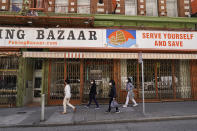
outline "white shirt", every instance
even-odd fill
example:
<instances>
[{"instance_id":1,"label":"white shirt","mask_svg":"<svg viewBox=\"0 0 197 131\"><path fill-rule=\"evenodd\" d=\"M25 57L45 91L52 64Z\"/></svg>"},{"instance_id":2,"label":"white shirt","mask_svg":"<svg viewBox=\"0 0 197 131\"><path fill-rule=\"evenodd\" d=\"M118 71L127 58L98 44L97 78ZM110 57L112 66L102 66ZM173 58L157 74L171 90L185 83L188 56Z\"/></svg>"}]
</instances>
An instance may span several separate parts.
<instances>
[{"instance_id":1,"label":"white shirt","mask_svg":"<svg viewBox=\"0 0 197 131\"><path fill-rule=\"evenodd\" d=\"M64 89L65 97L67 98L71 98L70 85L67 84Z\"/></svg>"}]
</instances>

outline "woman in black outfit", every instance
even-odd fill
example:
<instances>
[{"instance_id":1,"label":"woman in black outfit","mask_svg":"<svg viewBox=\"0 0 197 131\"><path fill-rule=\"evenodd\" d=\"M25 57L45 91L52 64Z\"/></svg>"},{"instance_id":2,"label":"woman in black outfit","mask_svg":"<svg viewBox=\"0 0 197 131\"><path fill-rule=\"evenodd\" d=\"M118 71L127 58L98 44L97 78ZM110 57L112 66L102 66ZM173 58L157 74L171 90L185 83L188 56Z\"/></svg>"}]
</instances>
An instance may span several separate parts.
<instances>
[{"instance_id":1,"label":"woman in black outfit","mask_svg":"<svg viewBox=\"0 0 197 131\"><path fill-rule=\"evenodd\" d=\"M110 88L109 95L110 99L109 103L109 107L107 111L105 112L107 113L111 111L111 102L116 98L116 94L115 81L114 80L110 80L109 83ZM120 113L120 112L117 106L116 108L116 113Z\"/></svg>"},{"instance_id":2,"label":"woman in black outfit","mask_svg":"<svg viewBox=\"0 0 197 131\"><path fill-rule=\"evenodd\" d=\"M89 94L89 102L87 106L88 107L90 107L92 100L93 99L96 105L96 109L100 109L99 108L98 102L97 102L95 97L97 93L96 92L96 85L95 80L92 79L91 82L91 86Z\"/></svg>"}]
</instances>

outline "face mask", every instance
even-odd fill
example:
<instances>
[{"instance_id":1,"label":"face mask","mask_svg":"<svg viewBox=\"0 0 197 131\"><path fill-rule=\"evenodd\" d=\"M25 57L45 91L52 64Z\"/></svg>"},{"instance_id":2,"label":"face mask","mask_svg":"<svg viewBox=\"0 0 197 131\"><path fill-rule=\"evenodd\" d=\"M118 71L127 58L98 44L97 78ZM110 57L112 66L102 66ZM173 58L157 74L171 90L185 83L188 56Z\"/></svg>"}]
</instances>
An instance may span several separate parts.
<instances>
[{"instance_id":1,"label":"face mask","mask_svg":"<svg viewBox=\"0 0 197 131\"><path fill-rule=\"evenodd\" d=\"M113 83L109 83L110 87L112 84Z\"/></svg>"},{"instance_id":2,"label":"face mask","mask_svg":"<svg viewBox=\"0 0 197 131\"><path fill-rule=\"evenodd\" d=\"M127 83L128 81L129 80L124 81Z\"/></svg>"},{"instance_id":3,"label":"face mask","mask_svg":"<svg viewBox=\"0 0 197 131\"><path fill-rule=\"evenodd\" d=\"M90 83L93 84L93 82Z\"/></svg>"}]
</instances>

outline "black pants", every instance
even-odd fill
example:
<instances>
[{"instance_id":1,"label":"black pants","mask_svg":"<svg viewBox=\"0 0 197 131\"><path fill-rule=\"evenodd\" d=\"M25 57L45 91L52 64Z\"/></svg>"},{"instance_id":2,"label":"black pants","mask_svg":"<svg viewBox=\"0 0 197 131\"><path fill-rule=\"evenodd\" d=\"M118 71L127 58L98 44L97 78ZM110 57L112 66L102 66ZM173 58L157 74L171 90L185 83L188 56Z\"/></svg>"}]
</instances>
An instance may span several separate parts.
<instances>
[{"instance_id":1,"label":"black pants","mask_svg":"<svg viewBox=\"0 0 197 131\"><path fill-rule=\"evenodd\" d=\"M110 98L108 111L110 112L111 110L111 103L113 100L113 98ZM119 110L117 106L116 109L117 112Z\"/></svg>"},{"instance_id":2,"label":"black pants","mask_svg":"<svg viewBox=\"0 0 197 131\"><path fill-rule=\"evenodd\" d=\"M99 107L97 100L96 102L95 94L90 94L89 97L89 102L87 106L90 106L92 101L92 99L93 99L97 107Z\"/></svg>"}]
</instances>

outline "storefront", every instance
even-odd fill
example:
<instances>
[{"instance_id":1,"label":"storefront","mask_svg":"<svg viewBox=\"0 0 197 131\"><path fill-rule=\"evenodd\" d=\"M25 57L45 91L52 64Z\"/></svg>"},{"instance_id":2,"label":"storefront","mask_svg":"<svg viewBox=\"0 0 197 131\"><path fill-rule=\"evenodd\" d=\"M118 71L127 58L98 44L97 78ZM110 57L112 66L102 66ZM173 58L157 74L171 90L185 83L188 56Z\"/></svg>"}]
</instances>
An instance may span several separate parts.
<instances>
[{"instance_id":1,"label":"storefront","mask_svg":"<svg viewBox=\"0 0 197 131\"><path fill-rule=\"evenodd\" d=\"M195 54L196 48L195 44L197 39L197 32L183 32L161 31L147 31L112 29L89 29L53 28L49 29L35 28L8 28L10 29L2 28L0 40L3 43L0 47L12 49L12 48L21 49L22 56L18 57L18 65L16 69L17 73L17 78L13 80L17 87L16 103L23 105L33 101L39 101L41 92L47 95L47 105L61 105L63 99L64 79L69 78L71 82L72 94L71 102L77 104L87 103L91 78L95 79L97 86L97 98L100 103L104 103L108 102L108 94L109 88L108 83L110 79L114 79L116 83L118 98L119 102L124 102L126 94L125 87L125 81L127 77L131 77L135 86L136 98L140 102L142 98L141 66L138 62L139 53L142 53L142 57L144 64L144 73L145 101L168 101L193 100L197 100L197 87L196 83L197 73L197 55ZM4 79L6 75L4 73L2 78Z\"/></svg>"}]
</instances>

